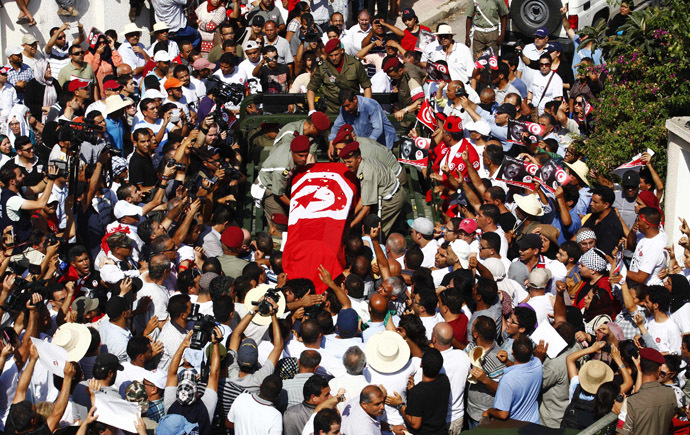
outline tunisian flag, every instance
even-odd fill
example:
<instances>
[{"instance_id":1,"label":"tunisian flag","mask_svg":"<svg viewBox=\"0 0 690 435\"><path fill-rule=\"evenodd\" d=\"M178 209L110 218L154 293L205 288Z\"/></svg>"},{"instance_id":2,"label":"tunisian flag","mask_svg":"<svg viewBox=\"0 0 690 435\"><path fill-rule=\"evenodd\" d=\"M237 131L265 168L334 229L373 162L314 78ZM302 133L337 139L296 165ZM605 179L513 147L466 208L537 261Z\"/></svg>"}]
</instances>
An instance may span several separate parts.
<instances>
[{"instance_id":1,"label":"tunisian flag","mask_svg":"<svg viewBox=\"0 0 690 435\"><path fill-rule=\"evenodd\" d=\"M436 118L432 110L428 99L425 99L422 104L417 115L417 120L432 131L436 130L438 126L436 124Z\"/></svg>"},{"instance_id":2,"label":"tunisian flag","mask_svg":"<svg viewBox=\"0 0 690 435\"><path fill-rule=\"evenodd\" d=\"M293 177L288 224L288 236L283 255L284 270L288 279L303 278L310 279L315 285L317 294L323 293L327 287L319 280L318 266L323 265L334 278L342 273L345 263L343 238L350 212L358 197L357 183L354 175L341 163L316 163Z\"/></svg>"}]
</instances>

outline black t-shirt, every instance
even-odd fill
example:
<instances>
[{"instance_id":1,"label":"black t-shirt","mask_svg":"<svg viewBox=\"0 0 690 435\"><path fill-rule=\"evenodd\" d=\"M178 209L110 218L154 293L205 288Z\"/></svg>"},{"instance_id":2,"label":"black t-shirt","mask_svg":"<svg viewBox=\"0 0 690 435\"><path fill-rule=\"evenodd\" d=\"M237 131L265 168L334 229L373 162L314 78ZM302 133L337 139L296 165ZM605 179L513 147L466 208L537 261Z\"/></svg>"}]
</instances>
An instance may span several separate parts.
<instances>
[{"instance_id":1,"label":"black t-shirt","mask_svg":"<svg viewBox=\"0 0 690 435\"><path fill-rule=\"evenodd\" d=\"M615 212L615 210L611 209L607 216L601 220L598 224L593 225L597 218L594 214L587 220L586 225L592 228L597 237L596 247L602 250L605 254L610 255L624 234L620 220Z\"/></svg>"},{"instance_id":2,"label":"black t-shirt","mask_svg":"<svg viewBox=\"0 0 690 435\"><path fill-rule=\"evenodd\" d=\"M284 64L277 64L275 69L270 69L265 65L261 67L259 77L261 81L261 85L264 93L270 93L274 94L279 93L288 93L289 89L290 75L290 71L288 66Z\"/></svg>"},{"instance_id":3,"label":"black t-shirt","mask_svg":"<svg viewBox=\"0 0 690 435\"><path fill-rule=\"evenodd\" d=\"M446 419L450 394L450 384L446 374L441 374L435 380L428 382L422 382L413 387L408 393L407 407L405 411L408 415L422 418L420 429L410 431L415 434L436 435L447 434L448 431L446 423Z\"/></svg>"},{"instance_id":4,"label":"black t-shirt","mask_svg":"<svg viewBox=\"0 0 690 435\"><path fill-rule=\"evenodd\" d=\"M133 184L138 184L144 187L154 186L157 182L157 174L151 158L140 155L138 152L134 152L130 160L129 167L129 182Z\"/></svg>"},{"instance_id":5,"label":"black t-shirt","mask_svg":"<svg viewBox=\"0 0 690 435\"><path fill-rule=\"evenodd\" d=\"M511 212L507 211L507 212L501 214L499 218L497 223L501 228L505 232L512 231L516 222L516 218Z\"/></svg>"},{"instance_id":6,"label":"black t-shirt","mask_svg":"<svg viewBox=\"0 0 690 435\"><path fill-rule=\"evenodd\" d=\"M12 419L13 411L17 404L12 404L10 408L9 415L6 421L4 435L13 435L17 434L26 435L51 435L52 433L45 422L32 431L27 431L17 432L14 427Z\"/></svg>"}]
</instances>

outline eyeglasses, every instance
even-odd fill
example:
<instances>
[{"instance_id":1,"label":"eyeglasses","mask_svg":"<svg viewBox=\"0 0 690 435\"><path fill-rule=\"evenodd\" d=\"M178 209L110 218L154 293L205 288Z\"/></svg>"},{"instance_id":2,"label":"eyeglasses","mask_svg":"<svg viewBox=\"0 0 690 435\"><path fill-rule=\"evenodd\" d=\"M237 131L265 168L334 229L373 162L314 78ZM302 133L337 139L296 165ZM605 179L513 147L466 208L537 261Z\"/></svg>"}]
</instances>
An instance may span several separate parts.
<instances>
[{"instance_id":1,"label":"eyeglasses","mask_svg":"<svg viewBox=\"0 0 690 435\"><path fill-rule=\"evenodd\" d=\"M487 250L492 248L489 247L484 247L480 246L480 251L483 250Z\"/></svg>"},{"instance_id":2,"label":"eyeglasses","mask_svg":"<svg viewBox=\"0 0 690 435\"><path fill-rule=\"evenodd\" d=\"M269 62L276 62L278 60L278 56L271 57L265 56L265 59Z\"/></svg>"},{"instance_id":3,"label":"eyeglasses","mask_svg":"<svg viewBox=\"0 0 690 435\"><path fill-rule=\"evenodd\" d=\"M83 55L84 53L84 51L76 51L78 52L73 52L72 55L75 56Z\"/></svg>"},{"instance_id":4,"label":"eyeglasses","mask_svg":"<svg viewBox=\"0 0 690 435\"><path fill-rule=\"evenodd\" d=\"M34 149L32 148L25 148L27 149L18 150L20 151L28 153L34 153Z\"/></svg>"},{"instance_id":5,"label":"eyeglasses","mask_svg":"<svg viewBox=\"0 0 690 435\"><path fill-rule=\"evenodd\" d=\"M661 377L665 377L670 373L666 373L668 372L662 370L662 372L661 370L659 374L660 376Z\"/></svg>"},{"instance_id":6,"label":"eyeglasses","mask_svg":"<svg viewBox=\"0 0 690 435\"><path fill-rule=\"evenodd\" d=\"M452 35L447 34L445 35L438 35L438 38L441 39L451 39L452 37Z\"/></svg>"},{"instance_id":7,"label":"eyeglasses","mask_svg":"<svg viewBox=\"0 0 690 435\"><path fill-rule=\"evenodd\" d=\"M575 105L580 106L582 106L583 102L581 101L575 101Z\"/></svg>"},{"instance_id":8,"label":"eyeglasses","mask_svg":"<svg viewBox=\"0 0 690 435\"><path fill-rule=\"evenodd\" d=\"M542 67L546 66L550 66L551 65L550 61L549 63L540 63L541 68Z\"/></svg>"}]
</instances>

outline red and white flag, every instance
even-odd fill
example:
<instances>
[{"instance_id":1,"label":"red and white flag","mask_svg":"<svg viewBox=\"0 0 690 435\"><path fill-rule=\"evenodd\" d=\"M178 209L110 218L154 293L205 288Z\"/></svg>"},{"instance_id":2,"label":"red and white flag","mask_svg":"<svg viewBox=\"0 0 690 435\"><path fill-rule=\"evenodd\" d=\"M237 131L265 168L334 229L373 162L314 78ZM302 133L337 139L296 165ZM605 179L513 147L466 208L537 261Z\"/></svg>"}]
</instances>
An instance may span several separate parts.
<instances>
[{"instance_id":1,"label":"red and white flag","mask_svg":"<svg viewBox=\"0 0 690 435\"><path fill-rule=\"evenodd\" d=\"M317 294L323 293L327 287L319 280L318 265L323 265L334 278L341 274L345 265L345 260L343 239L349 215L358 198L358 189L355 177L342 163L317 163L293 177L288 222L288 237L284 248L283 257L284 270L289 279L302 278L310 279L315 285Z\"/></svg>"},{"instance_id":2,"label":"red and white flag","mask_svg":"<svg viewBox=\"0 0 690 435\"><path fill-rule=\"evenodd\" d=\"M621 165L612 171L613 173L621 177L626 171L631 169L637 171L639 171L645 164L642 162L641 157L643 153L640 153L635 156L628 162ZM654 156L655 152L648 148L646 152L650 154L650 156Z\"/></svg>"},{"instance_id":3,"label":"red and white flag","mask_svg":"<svg viewBox=\"0 0 690 435\"><path fill-rule=\"evenodd\" d=\"M435 117L428 99L425 99L421 106L419 111L417 115L417 120L430 129L430 130L435 131L437 128L436 121L436 117Z\"/></svg>"}]
</instances>

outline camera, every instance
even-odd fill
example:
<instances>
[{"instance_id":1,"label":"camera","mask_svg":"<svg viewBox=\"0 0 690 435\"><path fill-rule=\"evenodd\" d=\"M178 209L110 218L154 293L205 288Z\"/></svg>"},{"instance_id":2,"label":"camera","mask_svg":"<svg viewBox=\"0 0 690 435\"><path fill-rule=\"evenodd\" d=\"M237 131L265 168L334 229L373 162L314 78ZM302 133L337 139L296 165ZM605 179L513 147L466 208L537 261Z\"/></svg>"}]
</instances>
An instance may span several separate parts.
<instances>
[{"instance_id":1,"label":"camera","mask_svg":"<svg viewBox=\"0 0 690 435\"><path fill-rule=\"evenodd\" d=\"M276 288L269 288L264 295L264 299L259 302L253 301L252 304L258 306L258 313L261 315L267 315L271 312L272 306L268 300L269 298L278 303L281 297L280 289Z\"/></svg>"},{"instance_id":2,"label":"camera","mask_svg":"<svg viewBox=\"0 0 690 435\"><path fill-rule=\"evenodd\" d=\"M122 156L122 151L113 146L111 143L107 142L105 146L101 152L104 153L108 153L112 156Z\"/></svg>"},{"instance_id":3,"label":"camera","mask_svg":"<svg viewBox=\"0 0 690 435\"><path fill-rule=\"evenodd\" d=\"M214 316L199 314L199 304L192 304L192 312L187 318L188 321L193 321L195 322L190 342L190 348L196 350L202 350L211 339L214 333L214 329L217 324Z\"/></svg>"},{"instance_id":4,"label":"camera","mask_svg":"<svg viewBox=\"0 0 690 435\"><path fill-rule=\"evenodd\" d=\"M171 168L175 167L177 171L185 171L186 169L186 165L182 163L178 163L174 158L170 158L166 163L166 166Z\"/></svg>"},{"instance_id":5,"label":"camera","mask_svg":"<svg viewBox=\"0 0 690 435\"><path fill-rule=\"evenodd\" d=\"M98 132L99 133L103 131L101 127L93 121L85 118L82 122L74 122L66 120L59 120L58 123L60 127L60 136L61 140L69 140L74 150L83 142L93 143L94 144L98 142L99 138Z\"/></svg>"},{"instance_id":6,"label":"camera","mask_svg":"<svg viewBox=\"0 0 690 435\"><path fill-rule=\"evenodd\" d=\"M46 280L27 281L27 280L19 278L15 278L14 285L14 289L8 297L5 303L5 307L10 311L20 311L25 309L27 301L31 300L33 294L40 294L45 302L47 300L52 296L50 291L46 286Z\"/></svg>"},{"instance_id":7,"label":"camera","mask_svg":"<svg viewBox=\"0 0 690 435\"><path fill-rule=\"evenodd\" d=\"M69 175L68 167L68 163L66 161L62 160L50 160L49 165L51 166L55 166L58 170L57 178L67 178Z\"/></svg>"}]
</instances>

